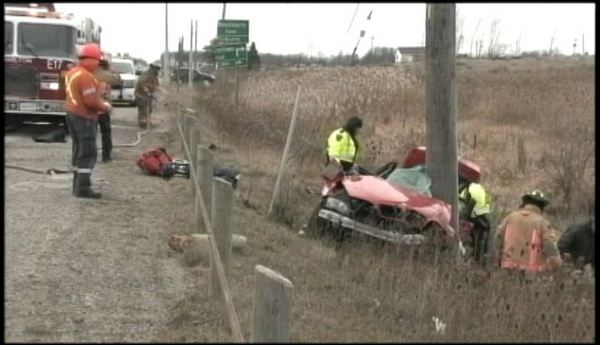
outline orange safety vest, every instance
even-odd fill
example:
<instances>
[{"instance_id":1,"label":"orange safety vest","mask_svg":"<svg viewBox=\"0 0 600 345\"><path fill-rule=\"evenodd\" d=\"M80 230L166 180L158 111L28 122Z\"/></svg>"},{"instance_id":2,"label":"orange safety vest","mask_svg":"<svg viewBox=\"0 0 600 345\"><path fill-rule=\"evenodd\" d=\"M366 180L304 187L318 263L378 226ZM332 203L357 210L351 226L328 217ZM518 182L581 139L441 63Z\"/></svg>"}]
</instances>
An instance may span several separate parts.
<instances>
[{"instance_id":1,"label":"orange safety vest","mask_svg":"<svg viewBox=\"0 0 600 345\"><path fill-rule=\"evenodd\" d=\"M97 119L101 101L98 91L98 83L94 75L84 68L80 66L76 66L68 71L65 75L66 96L65 105L66 110L77 115L94 120ZM93 104L93 108L90 107L86 104Z\"/></svg>"},{"instance_id":2,"label":"orange safety vest","mask_svg":"<svg viewBox=\"0 0 600 345\"><path fill-rule=\"evenodd\" d=\"M501 242L502 248L500 254L500 267L507 269L517 269L532 272L540 272L549 269L548 260L554 259L559 255L556 246L556 235L555 231L548 221L539 213L539 209L533 206L527 205L521 209L512 213L505 218L500 226L497 239Z\"/></svg>"},{"instance_id":3,"label":"orange safety vest","mask_svg":"<svg viewBox=\"0 0 600 345\"><path fill-rule=\"evenodd\" d=\"M522 231L512 224L508 224L505 231L504 242L505 249L502 254L501 264L501 268L514 269L519 269L527 271L540 272L545 270L544 258L542 254L543 238L542 230L538 229L529 229L530 236L524 235L530 239L529 245L522 249L518 253L514 253L514 249L521 247L514 241L517 240L517 232Z\"/></svg>"}]
</instances>

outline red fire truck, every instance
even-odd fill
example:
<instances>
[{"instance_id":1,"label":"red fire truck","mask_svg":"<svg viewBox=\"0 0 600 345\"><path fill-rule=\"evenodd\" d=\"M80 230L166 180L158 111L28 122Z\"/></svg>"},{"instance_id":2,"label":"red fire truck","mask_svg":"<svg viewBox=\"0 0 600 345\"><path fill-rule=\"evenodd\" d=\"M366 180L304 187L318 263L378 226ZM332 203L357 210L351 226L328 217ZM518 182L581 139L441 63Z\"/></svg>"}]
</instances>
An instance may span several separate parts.
<instances>
[{"instance_id":1,"label":"red fire truck","mask_svg":"<svg viewBox=\"0 0 600 345\"><path fill-rule=\"evenodd\" d=\"M83 43L82 35L78 30L81 26L81 22L74 20L71 15L67 15L56 12L53 5L49 3L42 4L9 3L5 5L5 95L4 108L7 122L41 121L63 123L65 117L64 102L65 96L64 73L76 63L77 45Z\"/></svg>"}]
</instances>

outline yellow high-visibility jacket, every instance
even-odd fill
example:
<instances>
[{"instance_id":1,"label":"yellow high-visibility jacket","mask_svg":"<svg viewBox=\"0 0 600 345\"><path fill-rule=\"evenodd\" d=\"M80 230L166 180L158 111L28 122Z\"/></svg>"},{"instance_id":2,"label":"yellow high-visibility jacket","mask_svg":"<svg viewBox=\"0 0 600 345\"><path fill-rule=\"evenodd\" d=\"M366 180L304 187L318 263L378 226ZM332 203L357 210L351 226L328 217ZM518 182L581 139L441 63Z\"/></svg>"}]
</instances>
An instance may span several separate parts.
<instances>
[{"instance_id":1,"label":"yellow high-visibility jacket","mask_svg":"<svg viewBox=\"0 0 600 345\"><path fill-rule=\"evenodd\" d=\"M490 213L490 199L488 194L485 190L480 184L476 183L470 183L468 187L461 192L459 197L466 203L469 198L476 202L469 216L472 218Z\"/></svg>"},{"instance_id":2,"label":"yellow high-visibility jacket","mask_svg":"<svg viewBox=\"0 0 600 345\"><path fill-rule=\"evenodd\" d=\"M343 161L347 162L354 163L357 157L358 153L358 149L355 144L354 141L348 132L342 128L340 128L333 131L330 135L328 139L327 146L327 151L329 158L338 161Z\"/></svg>"}]
</instances>

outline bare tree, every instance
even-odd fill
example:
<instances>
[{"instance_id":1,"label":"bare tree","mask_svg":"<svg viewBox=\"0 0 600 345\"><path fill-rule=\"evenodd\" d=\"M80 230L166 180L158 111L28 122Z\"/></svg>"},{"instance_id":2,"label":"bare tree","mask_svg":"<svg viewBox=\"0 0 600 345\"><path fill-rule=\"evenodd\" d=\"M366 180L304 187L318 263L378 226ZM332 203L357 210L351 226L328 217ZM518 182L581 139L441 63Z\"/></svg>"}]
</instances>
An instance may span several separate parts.
<instances>
[{"instance_id":1,"label":"bare tree","mask_svg":"<svg viewBox=\"0 0 600 345\"><path fill-rule=\"evenodd\" d=\"M460 16L460 13L458 5L456 7L456 43L456 54L458 55L462 46L464 39L463 31L464 23L464 17Z\"/></svg>"},{"instance_id":2,"label":"bare tree","mask_svg":"<svg viewBox=\"0 0 600 345\"><path fill-rule=\"evenodd\" d=\"M519 56L521 53L520 47L521 39L521 34L519 34L519 36L516 42L515 47L514 55Z\"/></svg>"},{"instance_id":3,"label":"bare tree","mask_svg":"<svg viewBox=\"0 0 600 345\"><path fill-rule=\"evenodd\" d=\"M494 19L491 23L490 29L490 33L488 51L488 57L493 57L497 56L499 52L498 51L499 46L498 45L500 34L500 19L498 18L494 18Z\"/></svg>"},{"instance_id":4,"label":"bare tree","mask_svg":"<svg viewBox=\"0 0 600 345\"><path fill-rule=\"evenodd\" d=\"M472 48L473 50L473 44L477 35L481 23L481 19L479 19L478 23L472 36L470 45L469 54L471 56L473 56L473 53ZM477 51L477 44L476 45L476 53ZM474 42L476 43L478 42Z\"/></svg>"},{"instance_id":5,"label":"bare tree","mask_svg":"<svg viewBox=\"0 0 600 345\"><path fill-rule=\"evenodd\" d=\"M554 31L550 41L550 45L548 53L549 56L552 56L553 54L553 44L555 39L556 31Z\"/></svg>"},{"instance_id":6,"label":"bare tree","mask_svg":"<svg viewBox=\"0 0 600 345\"><path fill-rule=\"evenodd\" d=\"M484 42L483 38L481 38L475 43L477 43L476 54L477 57L480 57L482 54L483 50L483 46Z\"/></svg>"}]
</instances>

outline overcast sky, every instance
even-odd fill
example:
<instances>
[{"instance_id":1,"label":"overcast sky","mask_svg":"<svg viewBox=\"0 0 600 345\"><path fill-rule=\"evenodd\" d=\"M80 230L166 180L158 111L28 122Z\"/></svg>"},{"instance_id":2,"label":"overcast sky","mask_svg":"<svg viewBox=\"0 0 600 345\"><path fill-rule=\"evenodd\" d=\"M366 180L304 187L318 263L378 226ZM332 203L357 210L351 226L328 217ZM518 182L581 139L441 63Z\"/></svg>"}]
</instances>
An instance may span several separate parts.
<instances>
[{"instance_id":1,"label":"overcast sky","mask_svg":"<svg viewBox=\"0 0 600 345\"><path fill-rule=\"evenodd\" d=\"M255 42L259 53L330 55L351 52L358 39L360 30L366 30L366 35L360 42L357 54L364 55L372 45L390 47L422 45L424 41L425 23L425 4L363 3L307 3L229 3L226 7L226 19L245 19L250 21L250 40ZM464 42L461 51L468 54L473 37L479 37L487 43L492 20L499 20L500 42L509 46L507 50L511 52L520 36L521 51L536 50L548 50L553 36L553 45L565 54L572 54L574 40L577 39L577 51L581 53L581 38L585 36L585 50L591 54L595 54L595 3L564 4L548 3L521 4L517 3L486 4L458 4L457 26L463 21ZM96 20L103 27L102 48L113 53L123 52L152 61L159 58L165 47L165 3L56 3L57 10ZM186 50L189 46L190 19L198 20L198 45L199 49L216 36L217 22L222 16L223 3L168 3L169 32L169 48L173 51L177 49L178 38L184 34ZM372 9L371 21L366 19Z\"/></svg>"}]
</instances>

